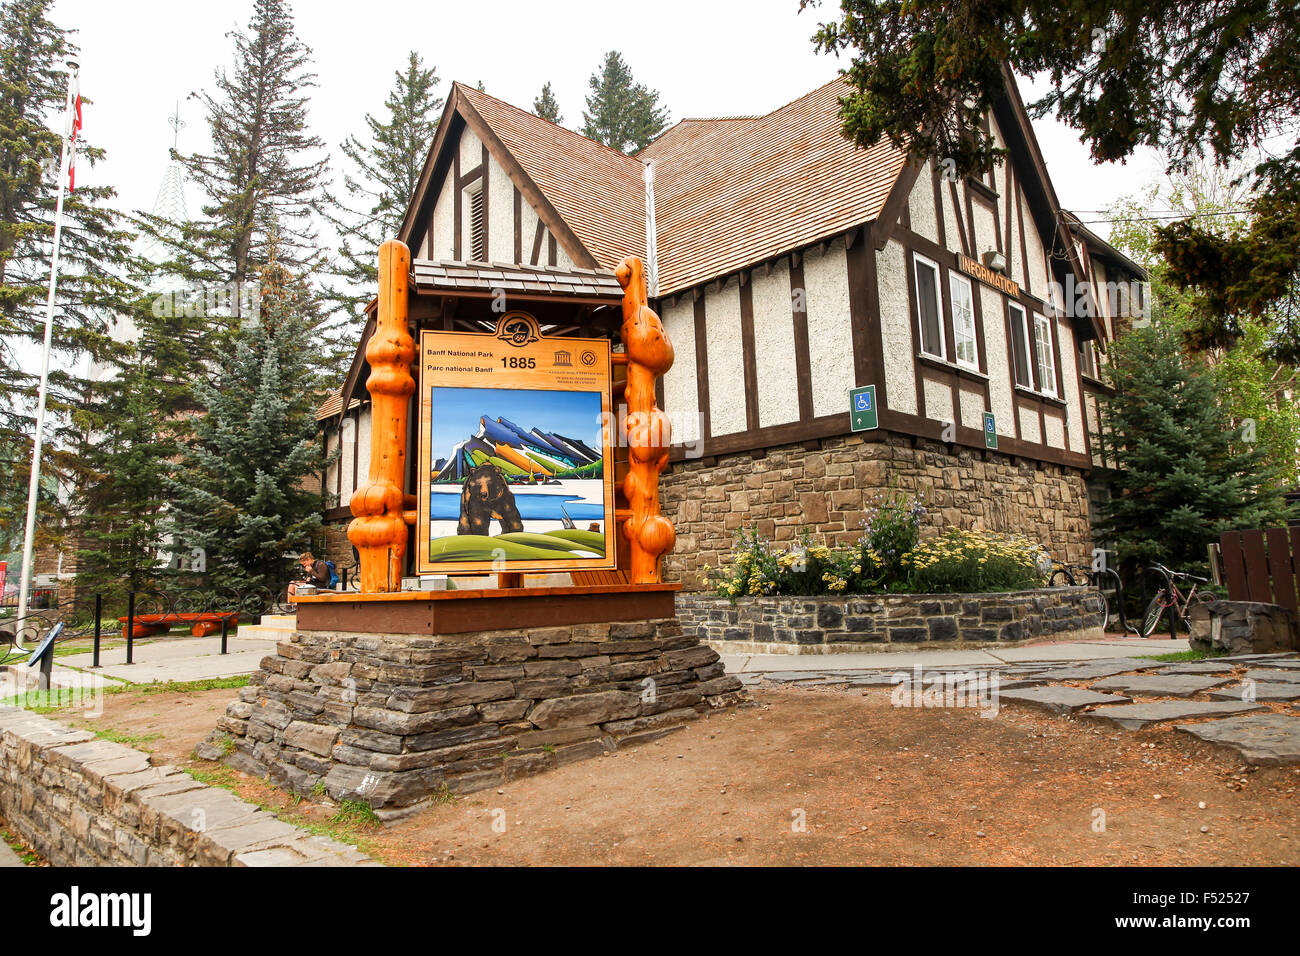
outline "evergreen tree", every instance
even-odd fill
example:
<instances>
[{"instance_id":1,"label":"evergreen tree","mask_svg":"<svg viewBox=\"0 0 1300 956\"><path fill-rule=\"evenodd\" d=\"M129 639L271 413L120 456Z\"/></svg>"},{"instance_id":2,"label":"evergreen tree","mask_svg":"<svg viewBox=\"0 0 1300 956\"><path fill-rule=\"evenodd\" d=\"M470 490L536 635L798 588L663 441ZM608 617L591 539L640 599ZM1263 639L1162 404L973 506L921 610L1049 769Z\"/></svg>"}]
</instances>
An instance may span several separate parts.
<instances>
[{"instance_id":1,"label":"evergreen tree","mask_svg":"<svg viewBox=\"0 0 1300 956\"><path fill-rule=\"evenodd\" d=\"M1120 564L1129 571L1155 560L1181 571L1207 566L1206 546L1225 530L1260 527L1281 521L1286 511L1261 448L1244 441L1221 404L1212 378L1195 362L1184 357L1177 329L1155 323L1131 331L1112 344L1107 374L1116 394L1099 396L1102 433L1094 437L1116 469L1108 475L1111 497L1104 505L1097 535L1115 546Z\"/></svg>"},{"instance_id":2,"label":"evergreen tree","mask_svg":"<svg viewBox=\"0 0 1300 956\"><path fill-rule=\"evenodd\" d=\"M166 527L180 551L204 550L208 571L222 586L279 588L288 570L282 554L307 547L321 523L322 496L314 489L324 465L314 414L319 389L301 345L313 332L309 290L275 258L273 245L271 260L261 271L262 294L257 314L244 317L219 387L201 383L196 387L204 412L194 420L194 438L183 448L173 478L167 481L173 509Z\"/></svg>"},{"instance_id":3,"label":"evergreen tree","mask_svg":"<svg viewBox=\"0 0 1300 956\"><path fill-rule=\"evenodd\" d=\"M30 461L38 370L34 365L43 337L67 83L66 62L78 53L70 34L47 18L53 0L6 0L0 4L0 388L6 399L0 406L0 484L15 490L13 506L0 506L0 538L22 533ZM96 122L90 98L83 97L86 124L77 149L79 173L76 190L65 197L60 269L43 450L42 474L72 484L80 458L71 452L78 437L69 414L83 399L83 385L69 369L83 366L84 355L107 360L115 347L104 331L103 314L126 311L135 293L127 278L134 270L128 235L117 213L105 205L116 193L106 185L92 185L91 168L105 153L92 145ZM41 496L39 527L47 531L56 525L49 510L55 496Z\"/></svg>"},{"instance_id":4,"label":"evergreen tree","mask_svg":"<svg viewBox=\"0 0 1300 956\"><path fill-rule=\"evenodd\" d=\"M215 92L195 94L205 109L212 151L180 157L190 177L207 196L200 217L192 224L163 223L144 216L145 229L176 250L177 255L162 268L208 290L224 286L235 289L255 279L268 260L271 233L277 233L279 261L301 275L319 269L320 257L314 223L322 197L327 165L323 141L308 131L308 93L317 83L309 63L311 51L295 36L292 13L286 0L254 0L254 11L245 29L228 33L235 46L234 71L220 69L215 72ZM234 295L227 310L233 320L247 304ZM226 322L228 332L237 322Z\"/></svg>"},{"instance_id":5,"label":"evergreen tree","mask_svg":"<svg viewBox=\"0 0 1300 956\"><path fill-rule=\"evenodd\" d=\"M540 95L533 101L533 112L539 117L561 125L563 118L559 109L559 105L552 91L551 83L549 81L543 85Z\"/></svg>"},{"instance_id":6,"label":"evergreen tree","mask_svg":"<svg viewBox=\"0 0 1300 956\"><path fill-rule=\"evenodd\" d=\"M103 595L110 606L122 606L126 593L144 589L152 579L164 541L160 524L166 507L165 482L176 447L177 420L165 414L166 399L153 363L148 361L147 352L134 349L115 379L102 383L95 402L78 416L90 434L86 449L88 479L76 498L80 544L77 578L78 593Z\"/></svg>"},{"instance_id":7,"label":"evergreen tree","mask_svg":"<svg viewBox=\"0 0 1300 956\"><path fill-rule=\"evenodd\" d=\"M588 79L592 92L586 99L587 109L583 112L584 123L582 135L630 155L644 149L668 124L669 115L667 109L658 105L659 93L635 82L627 65L618 51L610 51L606 55L601 69Z\"/></svg>"},{"instance_id":8,"label":"evergreen tree","mask_svg":"<svg viewBox=\"0 0 1300 956\"><path fill-rule=\"evenodd\" d=\"M434 93L439 81L434 68L425 69L417 52L410 52L405 70L394 72L394 83L384 103L386 115L381 119L367 113L364 119L369 132L365 140L350 135L340 148L356 169L343 174L344 201L331 199L325 213L341 237L335 272L344 285L333 298L355 316L374 295L377 281L377 251L382 242L396 236L404 214L418 182L427 153L436 134L443 99Z\"/></svg>"}]
</instances>

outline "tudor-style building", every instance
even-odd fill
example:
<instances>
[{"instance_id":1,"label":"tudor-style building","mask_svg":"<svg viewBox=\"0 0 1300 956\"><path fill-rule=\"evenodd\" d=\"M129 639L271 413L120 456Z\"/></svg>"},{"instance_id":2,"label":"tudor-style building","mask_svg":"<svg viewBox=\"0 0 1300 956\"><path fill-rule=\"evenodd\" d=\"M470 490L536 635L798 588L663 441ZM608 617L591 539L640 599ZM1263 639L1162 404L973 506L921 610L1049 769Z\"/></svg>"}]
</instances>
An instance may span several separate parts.
<instances>
[{"instance_id":1,"label":"tudor-style building","mask_svg":"<svg viewBox=\"0 0 1300 956\"><path fill-rule=\"evenodd\" d=\"M481 92L455 83L399 236L412 250L417 327L478 329L481 319L457 318L458 300L505 293L511 307L564 318L565 331L618 337L618 289L611 272L625 254L647 255L647 209L653 212L657 275L650 294L676 350L676 363L661 382L660 402L674 424L672 464L662 480L664 509L679 531L665 570L695 586L722 560L741 526L787 540L804 528L825 539L855 535L875 496L890 487L924 493L933 525L978 526L1032 536L1061 558L1082 562L1091 557L1088 475L1095 463L1090 439L1106 346L1141 301L1124 294L1142 271L1060 208L1014 81L1008 72L1006 90L985 122L1008 159L982 179L959 180L930 164L918 169L889 144L858 150L840 135L838 79L765 116L683 120L631 158ZM349 495L368 469L369 426L364 345L374 326L373 304L353 366L342 388L319 409L327 451L341 452L323 479L331 500L328 552L343 559ZM880 428L855 434L850 425L849 390L875 384ZM997 450L986 447L985 414L993 413ZM645 165L653 164L653 193L647 198Z\"/></svg>"}]
</instances>

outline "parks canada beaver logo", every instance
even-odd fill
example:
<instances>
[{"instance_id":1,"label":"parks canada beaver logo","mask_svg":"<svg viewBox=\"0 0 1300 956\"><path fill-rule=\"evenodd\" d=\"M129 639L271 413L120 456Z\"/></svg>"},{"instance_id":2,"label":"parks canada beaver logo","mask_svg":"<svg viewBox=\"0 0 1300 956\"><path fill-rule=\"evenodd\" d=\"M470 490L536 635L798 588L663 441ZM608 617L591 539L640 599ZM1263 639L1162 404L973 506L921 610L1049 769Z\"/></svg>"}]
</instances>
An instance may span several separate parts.
<instances>
[{"instance_id":1,"label":"parks canada beaver logo","mask_svg":"<svg viewBox=\"0 0 1300 956\"><path fill-rule=\"evenodd\" d=\"M500 522L501 533L523 532L523 524L513 494L500 470L494 464L484 463L474 468L465 479L461 497L461 507L457 535L490 535L490 522L495 519Z\"/></svg>"},{"instance_id":2,"label":"parks canada beaver logo","mask_svg":"<svg viewBox=\"0 0 1300 956\"><path fill-rule=\"evenodd\" d=\"M515 311L507 313L499 320L495 337L515 347L523 347L538 341L540 337L540 331L536 319L528 313Z\"/></svg>"}]
</instances>

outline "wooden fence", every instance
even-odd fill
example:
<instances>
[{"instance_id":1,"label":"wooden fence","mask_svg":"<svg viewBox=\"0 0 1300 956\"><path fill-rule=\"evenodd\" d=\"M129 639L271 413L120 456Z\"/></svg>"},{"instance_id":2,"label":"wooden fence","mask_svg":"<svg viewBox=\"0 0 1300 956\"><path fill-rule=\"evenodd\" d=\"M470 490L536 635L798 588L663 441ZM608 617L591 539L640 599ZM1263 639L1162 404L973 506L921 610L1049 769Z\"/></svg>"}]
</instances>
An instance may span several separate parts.
<instances>
[{"instance_id":1,"label":"wooden fence","mask_svg":"<svg viewBox=\"0 0 1300 956\"><path fill-rule=\"evenodd\" d=\"M1300 527L1283 527L1239 532L1226 532L1221 535L1219 547L1224 579L1230 600L1273 603L1300 614Z\"/></svg>"}]
</instances>

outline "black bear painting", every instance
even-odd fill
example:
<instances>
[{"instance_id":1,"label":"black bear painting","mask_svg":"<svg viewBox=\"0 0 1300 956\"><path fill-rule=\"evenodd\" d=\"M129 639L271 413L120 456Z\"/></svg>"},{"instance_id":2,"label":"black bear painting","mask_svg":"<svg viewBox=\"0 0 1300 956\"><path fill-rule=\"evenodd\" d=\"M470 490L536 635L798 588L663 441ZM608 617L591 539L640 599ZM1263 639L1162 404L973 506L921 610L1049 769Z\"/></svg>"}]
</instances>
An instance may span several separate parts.
<instances>
[{"instance_id":1,"label":"black bear painting","mask_svg":"<svg viewBox=\"0 0 1300 956\"><path fill-rule=\"evenodd\" d=\"M494 519L500 523L500 533L523 532L523 523L513 495L505 478L494 464L484 463L474 468L464 480L460 508L460 515L457 530L457 535L490 535L490 522Z\"/></svg>"}]
</instances>

